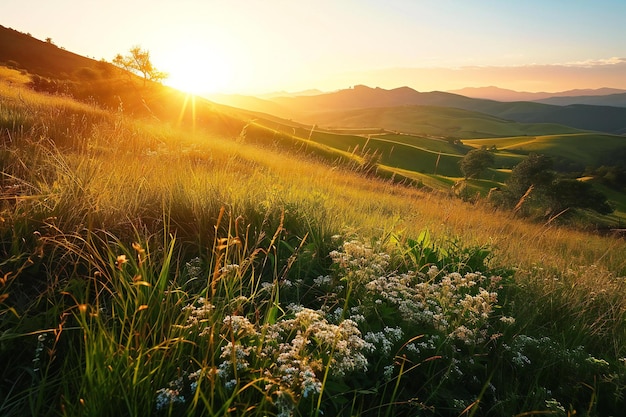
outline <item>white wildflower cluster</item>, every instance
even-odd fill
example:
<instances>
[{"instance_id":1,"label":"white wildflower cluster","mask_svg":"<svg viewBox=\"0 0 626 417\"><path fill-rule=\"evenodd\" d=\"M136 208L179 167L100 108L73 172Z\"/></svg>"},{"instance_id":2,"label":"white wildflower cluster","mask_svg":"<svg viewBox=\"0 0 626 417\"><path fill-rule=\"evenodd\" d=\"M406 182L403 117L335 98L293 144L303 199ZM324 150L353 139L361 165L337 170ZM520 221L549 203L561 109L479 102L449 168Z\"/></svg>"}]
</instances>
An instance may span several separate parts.
<instances>
[{"instance_id":1,"label":"white wildflower cluster","mask_svg":"<svg viewBox=\"0 0 626 417\"><path fill-rule=\"evenodd\" d=\"M343 376L355 370L363 371L367 370L367 361L362 352L370 348L370 344L361 338L361 333L353 320L343 320L337 325L329 323L321 312L302 307L295 315L293 319L279 321L273 328L279 336L278 350L283 359L290 357L297 361L301 358L318 358L330 366L331 374L335 376Z\"/></svg>"},{"instance_id":2,"label":"white wildflower cluster","mask_svg":"<svg viewBox=\"0 0 626 417\"><path fill-rule=\"evenodd\" d=\"M190 281L202 278L203 274L202 266L201 261L199 257L196 257L185 263L185 270Z\"/></svg>"},{"instance_id":3,"label":"white wildflower cluster","mask_svg":"<svg viewBox=\"0 0 626 417\"><path fill-rule=\"evenodd\" d=\"M246 317L237 315L228 315L223 319L223 323L230 332L233 337L255 336L259 335L256 328Z\"/></svg>"},{"instance_id":4,"label":"white wildflower cluster","mask_svg":"<svg viewBox=\"0 0 626 417\"><path fill-rule=\"evenodd\" d=\"M385 327L383 331L375 332L368 332L364 335L364 339L371 344L371 347L374 348L385 356L389 356L392 353L392 349L395 344L403 338L403 331L398 327L390 328L392 327Z\"/></svg>"},{"instance_id":5,"label":"white wildflower cluster","mask_svg":"<svg viewBox=\"0 0 626 417\"><path fill-rule=\"evenodd\" d=\"M341 378L354 371L364 372L369 364L363 353L372 347L363 339L356 323L351 320L343 320L337 324L328 323L322 312L313 310L297 305L293 305L291 318L285 318L273 324L253 324L245 316L231 315L225 316L219 331L222 339L227 342L222 346L215 373L229 392L238 386L257 381L273 401L280 415L290 415L300 398L313 397L322 391L321 379L327 366L332 377ZM178 382L174 381L170 386L157 391L157 408L161 409L171 404L184 401ZM205 300L199 299L199 306L188 306L184 308L190 312L188 322L190 328L199 323L213 311L214 307Z\"/></svg>"},{"instance_id":6,"label":"white wildflower cluster","mask_svg":"<svg viewBox=\"0 0 626 417\"><path fill-rule=\"evenodd\" d=\"M206 335L210 330L211 316L215 308L214 305L203 297L199 297L195 302L187 305L182 308L183 312L188 312L188 315L186 323L183 327L187 329L197 330L199 335L202 336Z\"/></svg>"},{"instance_id":7,"label":"white wildflower cluster","mask_svg":"<svg viewBox=\"0 0 626 417\"><path fill-rule=\"evenodd\" d=\"M365 284L375 278L385 274L390 262L390 255L384 252L377 252L371 247L357 240L351 240L343 243L341 251L334 250L329 254L334 263L338 265L347 279L355 284Z\"/></svg>"},{"instance_id":8,"label":"white wildflower cluster","mask_svg":"<svg viewBox=\"0 0 626 417\"><path fill-rule=\"evenodd\" d=\"M324 276L319 276L313 280L314 284L319 287L327 286L331 284L332 282L332 278L329 274Z\"/></svg>"},{"instance_id":9,"label":"white wildflower cluster","mask_svg":"<svg viewBox=\"0 0 626 417\"><path fill-rule=\"evenodd\" d=\"M366 284L367 296L375 305L385 304L394 306L405 322L423 324L431 326L438 331L444 332L453 338L471 345L485 341L487 336L484 327L498 302L497 293L483 288L493 286L491 279L477 273L468 273L464 275L457 273L447 274L435 281L429 278L440 274L436 267L431 267L427 276L410 271L403 274L393 273L378 277Z\"/></svg>"},{"instance_id":10,"label":"white wildflower cluster","mask_svg":"<svg viewBox=\"0 0 626 417\"><path fill-rule=\"evenodd\" d=\"M179 377L168 383L168 387L159 389L157 392L156 403L156 409L159 411L166 409L178 403L183 404L186 402L186 398L185 393L189 397L193 396L198 386L198 380L202 371L197 371L190 374L184 373Z\"/></svg>"},{"instance_id":11,"label":"white wildflower cluster","mask_svg":"<svg viewBox=\"0 0 626 417\"><path fill-rule=\"evenodd\" d=\"M220 273L223 275L228 275L230 274L234 275L240 270L240 266L237 264L227 264L220 268Z\"/></svg>"},{"instance_id":12,"label":"white wildflower cluster","mask_svg":"<svg viewBox=\"0 0 626 417\"><path fill-rule=\"evenodd\" d=\"M237 384L237 376L241 373L250 370L250 364L249 360L253 347L249 346L241 346L243 345L231 341L226 345L221 348L220 358L222 361L218 367L217 374L225 382L225 386L228 390L232 390Z\"/></svg>"},{"instance_id":13,"label":"white wildflower cluster","mask_svg":"<svg viewBox=\"0 0 626 417\"><path fill-rule=\"evenodd\" d=\"M580 345L574 348L565 348L547 336L535 337L521 334L514 337L510 343L506 343L502 345L506 358L515 366L521 368L526 367L547 357L554 362L559 362L562 367L579 368L585 366L590 366L595 367L600 370L608 364L606 360L596 358L588 354L585 350L584 346Z\"/></svg>"}]
</instances>

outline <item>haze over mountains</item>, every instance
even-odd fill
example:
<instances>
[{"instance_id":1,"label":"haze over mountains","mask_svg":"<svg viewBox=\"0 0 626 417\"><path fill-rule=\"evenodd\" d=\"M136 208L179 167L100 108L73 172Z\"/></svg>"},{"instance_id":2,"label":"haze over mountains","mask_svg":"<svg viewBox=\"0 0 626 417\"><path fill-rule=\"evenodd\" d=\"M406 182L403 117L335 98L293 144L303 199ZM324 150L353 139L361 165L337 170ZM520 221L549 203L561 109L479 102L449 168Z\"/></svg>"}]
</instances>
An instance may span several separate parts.
<instances>
[{"instance_id":1,"label":"haze over mountains","mask_svg":"<svg viewBox=\"0 0 626 417\"><path fill-rule=\"evenodd\" d=\"M496 117L508 121L523 123L545 123L562 125L577 129L596 131L614 134L626 134L626 108L622 107L582 104L556 105L526 101L518 101L504 102L492 100L472 98L447 92L419 92L407 86L389 90L358 85L352 88L318 95L274 97L267 100L237 96L231 100L222 96L223 103L250 110L269 113L286 118L292 118L311 123L318 123L315 115L336 111L407 106L430 106L454 108Z\"/></svg>"},{"instance_id":2,"label":"haze over mountains","mask_svg":"<svg viewBox=\"0 0 626 417\"><path fill-rule=\"evenodd\" d=\"M558 92L523 92L492 86L488 87L469 87L461 89L448 91L448 92L461 95L472 98L488 99L500 101L535 101L561 105L576 104L615 105L617 104L610 104L611 100L607 96L623 94L626 94L626 90L611 88L587 89L577 89ZM606 97L607 101L603 101Z\"/></svg>"}]
</instances>

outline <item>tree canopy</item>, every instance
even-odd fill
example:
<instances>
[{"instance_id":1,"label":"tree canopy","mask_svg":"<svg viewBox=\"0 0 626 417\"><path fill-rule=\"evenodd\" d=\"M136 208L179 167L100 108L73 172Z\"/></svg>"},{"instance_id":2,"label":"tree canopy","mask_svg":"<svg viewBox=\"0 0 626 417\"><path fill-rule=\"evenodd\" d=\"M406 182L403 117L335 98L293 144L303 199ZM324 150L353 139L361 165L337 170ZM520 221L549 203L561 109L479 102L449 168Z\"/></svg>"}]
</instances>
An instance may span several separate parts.
<instances>
[{"instance_id":1,"label":"tree canopy","mask_svg":"<svg viewBox=\"0 0 626 417\"><path fill-rule=\"evenodd\" d=\"M572 178L566 178L558 175L552 169L552 159L544 155L533 154L513 168L511 175L506 184L509 204L519 207L523 204L527 209L532 208L542 210L549 215L557 214L572 208L579 208L590 209L602 214L608 214L613 211L605 195L593 187L591 183Z\"/></svg>"},{"instance_id":2,"label":"tree canopy","mask_svg":"<svg viewBox=\"0 0 626 417\"><path fill-rule=\"evenodd\" d=\"M139 46L133 46L130 50L128 55L123 56L119 53L113 60L113 64L125 70L143 77L145 87L146 80L160 82L169 75L156 69L151 61L149 51L141 49Z\"/></svg>"},{"instance_id":3,"label":"tree canopy","mask_svg":"<svg viewBox=\"0 0 626 417\"><path fill-rule=\"evenodd\" d=\"M492 153L485 149L473 149L464 156L459 163L461 171L466 179L471 178L476 178L489 167L494 164L494 157Z\"/></svg>"}]
</instances>

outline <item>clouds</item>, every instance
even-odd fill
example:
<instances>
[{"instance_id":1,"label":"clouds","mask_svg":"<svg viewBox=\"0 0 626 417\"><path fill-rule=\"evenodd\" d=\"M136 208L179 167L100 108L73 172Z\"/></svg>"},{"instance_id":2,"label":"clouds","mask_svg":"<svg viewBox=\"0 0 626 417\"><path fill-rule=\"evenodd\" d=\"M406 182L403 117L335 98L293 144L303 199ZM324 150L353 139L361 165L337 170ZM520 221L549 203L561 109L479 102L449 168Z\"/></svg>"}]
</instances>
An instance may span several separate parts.
<instances>
[{"instance_id":1,"label":"clouds","mask_svg":"<svg viewBox=\"0 0 626 417\"><path fill-rule=\"evenodd\" d=\"M591 60L573 62L562 64L555 64L571 67L575 67L590 68L604 66L608 66L619 65L623 66L626 65L626 58L614 57L604 59L589 59Z\"/></svg>"}]
</instances>

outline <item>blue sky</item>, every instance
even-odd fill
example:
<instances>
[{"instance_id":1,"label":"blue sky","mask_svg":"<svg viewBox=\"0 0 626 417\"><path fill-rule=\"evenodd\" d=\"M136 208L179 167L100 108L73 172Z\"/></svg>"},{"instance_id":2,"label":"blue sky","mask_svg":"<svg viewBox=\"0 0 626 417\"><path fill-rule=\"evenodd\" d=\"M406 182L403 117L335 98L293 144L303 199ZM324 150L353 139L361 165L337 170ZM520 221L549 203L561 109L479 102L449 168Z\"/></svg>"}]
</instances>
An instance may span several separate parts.
<instances>
[{"instance_id":1,"label":"blue sky","mask_svg":"<svg viewBox=\"0 0 626 417\"><path fill-rule=\"evenodd\" d=\"M358 74L368 74L367 79L379 74L371 83L393 87L393 70L411 68L425 70L436 68L456 69L457 80L446 80L432 75L430 85L424 80L407 80L422 90L460 88L457 82L473 83L490 81L464 79L466 67L526 68L530 66L578 66L587 68L586 76L582 71L578 88L592 87L602 80L592 81L592 66L618 65L611 70L622 70L622 62L614 58L626 58L626 1L536 0L515 1L495 0L255 0L107 0L21 0L4 2L0 7L0 23L42 39L50 36L56 44L83 55L110 60L118 53L123 53L136 44L149 49L157 66L171 74L172 81L203 83L205 89L258 92L282 89L291 90L311 88L331 89L345 87L351 75L358 84ZM501 87L529 89L534 85L546 89L553 81L516 85L511 80ZM500 83L495 72L491 71L494 85ZM562 88L554 84L553 92Z\"/></svg>"}]
</instances>

